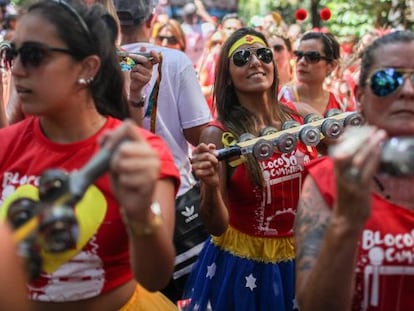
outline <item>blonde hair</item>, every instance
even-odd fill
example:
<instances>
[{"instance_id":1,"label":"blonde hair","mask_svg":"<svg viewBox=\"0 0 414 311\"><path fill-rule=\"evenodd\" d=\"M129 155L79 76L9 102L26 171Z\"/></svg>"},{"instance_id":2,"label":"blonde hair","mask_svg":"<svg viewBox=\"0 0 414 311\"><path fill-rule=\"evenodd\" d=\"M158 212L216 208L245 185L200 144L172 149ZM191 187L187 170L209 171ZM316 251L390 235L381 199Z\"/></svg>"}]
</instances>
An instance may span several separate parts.
<instances>
[{"instance_id":1,"label":"blonde hair","mask_svg":"<svg viewBox=\"0 0 414 311\"><path fill-rule=\"evenodd\" d=\"M186 47L186 41L184 32L181 27L180 23L174 19L170 19L164 23L160 24L155 30L154 34L154 38L156 38L159 34L162 29L167 28L169 29L172 34L177 40L181 51L185 51Z\"/></svg>"}]
</instances>

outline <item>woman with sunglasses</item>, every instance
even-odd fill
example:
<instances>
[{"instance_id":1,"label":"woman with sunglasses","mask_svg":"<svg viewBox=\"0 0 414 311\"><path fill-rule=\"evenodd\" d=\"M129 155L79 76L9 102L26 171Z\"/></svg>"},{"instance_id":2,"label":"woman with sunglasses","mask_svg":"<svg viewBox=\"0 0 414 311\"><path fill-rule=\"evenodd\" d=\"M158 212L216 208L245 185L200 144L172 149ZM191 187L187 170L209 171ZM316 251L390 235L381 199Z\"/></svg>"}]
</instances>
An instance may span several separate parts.
<instances>
[{"instance_id":1,"label":"woman with sunglasses","mask_svg":"<svg viewBox=\"0 0 414 311\"><path fill-rule=\"evenodd\" d=\"M186 48L186 40L185 35L183 31L179 22L173 19L169 19L165 23L158 25L156 30L154 34L154 44L161 46L180 50L184 52Z\"/></svg>"},{"instance_id":2,"label":"woman with sunglasses","mask_svg":"<svg viewBox=\"0 0 414 311\"><path fill-rule=\"evenodd\" d=\"M292 45L290 39L282 35L274 34L270 34L267 39L272 49L275 61L277 65L278 74L279 80L279 88L293 81L294 75L293 66L293 56Z\"/></svg>"},{"instance_id":3,"label":"woman with sunglasses","mask_svg":"<svg viewBox=\"0 0 414 311\"><path fill-rule=\"evenodd\" d=\"M302 121L294 111L278 103L276 97L277 83L277 69L270 49L263 34L251 28L241 28L233 33L225 42L219 56L214 87L214 96L217 106L217 120L203 131L199 145L193 150L192 167L201 182L202 196L201 211L206 228L212 237L206 242L189 278L184 296L190 304L190 310L195 310L196 306L205 311L209 304L213 310L294 310L294 265L293 224L304 165L317 155L314 151L309 152L302 143L289 153L283 154L275 152L269 159L258 160L252 154L219 162L216 156L217 151L242 138L242 134L249 133L258 136L266 125L280 130L282 123L288 120Z\"/></svg>"},{"instance_id":4,"label":"woman with sunglasses","mask_svg":"<svg viewBox=\"0 0 414 311\"><path fill-rule=\"evenodd\" d=\"M413 174L400 177L385 172L383 143L390 137L395 142L405 136L412 138L414 134L414 37L414 33L409 31L395 31L377 39L364 51L356 94L359 109L366 119L368 126L344 134L329 156L310 165L304 184L295 225L296 251L297 294L300 310L362 310L366 311L383 310L403 311L413 309L412 291L414 282L413 255L414 194L412 190L414 179ZM404 151L397 151L391 155L393 159L399 159Z\"/></svg>"},{"instance_id":5,"label":"woman with sunglasses","mask_svg":"<svg viewBox=\"0 0 414 311\"><path fill-rule=\"evenodd\" d=\"M339 44L334 36L330 33L314 32L307 32L301 38L297 49L293 52L296 59L296 81L281 88L279 95L279 99L282 103L288 101L294 102L298 107L298 109L303 109L310 106L312 112L324 115L329 109L339 109L343 111L349 111L348 107L342 101L340 97L324 88L325 78L331 74L337 66L340 56L340 49Z\"/></svg>"},{"instance_id":6,"label":"woman with sunglasses","mask_svg":"<svg viewBox=\"0 0 414 311\"><path fill-rule=\"evenodd\" d=\"M19 100L27 118L0 131L0 201L2 216L6 215L11 202L21 197L33 200L38 208L40 177L47 169L55 168L72 173L83 167L102 147L112 151L109 173L98 178L87 190L82 200L74 207L79 230L76 245L63 252L51 253L42 248L43 244L36 245L42 260L41 273L28 282L28 294L34 310L109 310L176 310L175 306L159 293L151 294L144 290L157 291L167 284L173 271L175 254L173 242L175 196L179 185L179 175L168 147L159 137L134 125L131 121L120 121L128 116L127 102L124 95L124 82L114 42L116 35L115 21L99 3L88 7L77 0L42 0L30 6L20 18L12 43L1 54L3 62L10 66ZM152 63L144 57L138 58L148 72L152 72ZM61 184L56 182L46 194L55 195L53 188Z\"/></svg>"},{"instance_id":7,"label":"woman with sunglasses","mask_svg":"<svg viewBox=\"0 0 414 311\"><path fill-rule=\"evenodd\" d=\"M216 110L215 106L213 102L213 88L215 76L215 72L217 67L217 62L223 42L225 41L226 35L223 30L217 30L212 34L207 43L205 47L202 55L196 69L198 73L198 79L210 110L212 117L216 119Z\"/></svg>"}]
</instances>

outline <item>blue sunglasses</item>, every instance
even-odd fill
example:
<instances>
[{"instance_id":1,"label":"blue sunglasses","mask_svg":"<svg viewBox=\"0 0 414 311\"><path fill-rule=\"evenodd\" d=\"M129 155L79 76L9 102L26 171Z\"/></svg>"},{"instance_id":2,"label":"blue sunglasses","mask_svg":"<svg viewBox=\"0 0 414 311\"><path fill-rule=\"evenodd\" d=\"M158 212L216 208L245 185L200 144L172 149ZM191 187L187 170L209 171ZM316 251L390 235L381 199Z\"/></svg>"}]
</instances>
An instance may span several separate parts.
<instances>
[{"instance_id":1,"label":"blue sunglasses","mask_svg":"<svg viewBox=\"0 0 414 311\"><path fill-rule=\"evenodd\" d=\"M409 77L414 85L414 70L403 69L389 68L384 68L376 71L371 74L367 81L372 91L376 96L381 97L385 97L390 95L397 91L403 84L406 78Z\"/></svg>"}]
</instances>

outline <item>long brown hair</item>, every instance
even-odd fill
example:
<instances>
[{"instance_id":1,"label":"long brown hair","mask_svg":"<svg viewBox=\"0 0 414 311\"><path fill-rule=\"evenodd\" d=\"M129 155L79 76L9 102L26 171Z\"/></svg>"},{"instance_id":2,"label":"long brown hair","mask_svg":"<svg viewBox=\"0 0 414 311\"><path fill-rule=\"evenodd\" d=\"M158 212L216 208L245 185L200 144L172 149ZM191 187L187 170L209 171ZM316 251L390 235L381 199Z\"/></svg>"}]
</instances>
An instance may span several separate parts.
<instances>
[{"instance_id":1,"label":"long brown hair","mask_svg":"<svg viewBox=\"0 0 414 311\"><path fill-rule=\"evenodd\" d=\"M252 35L260 38L268 45L266 38L262 33L248 27L244 27L235 31L225 42L222 47L217 64L213 95L217 110L217 119L238 139L244 133L251 133L255 135L259 134L258 124L256 118L251 112L241 105L238 98L231 78L229 66L231 60L228 56L229 50L236 41L247 35ZM291 115L292 111L283 105L279 104L277 99L278 79L277 67L273 60L274 74L274 80L270 88L267 92L270 102L274 103L272 114L275 120L280 120L282 123L287 120L292 119ZM251 180L255 185L262 186L264 185L263 177L261 171L258 161L251 155L247 155L247 166Z\"/></svg>"}]
</instances>

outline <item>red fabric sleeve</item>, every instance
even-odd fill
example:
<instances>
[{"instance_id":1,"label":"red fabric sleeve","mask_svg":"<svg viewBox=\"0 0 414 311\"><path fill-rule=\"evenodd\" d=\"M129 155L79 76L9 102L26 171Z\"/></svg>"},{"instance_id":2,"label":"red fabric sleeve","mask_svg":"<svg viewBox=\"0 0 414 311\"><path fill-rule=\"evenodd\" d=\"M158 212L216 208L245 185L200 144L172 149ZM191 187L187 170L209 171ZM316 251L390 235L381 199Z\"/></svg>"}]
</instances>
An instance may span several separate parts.
<instances>
[{"instance_id":1,"label":"red fabric sleeve","mask_svg":"<svg viewBox=\"0 0 414 311\"><path fill-rule=\"evenodd\" d=\"M333 206L333 203L336 197L335 177L332 160L328 157L322 157L311 161L306 167L306 174L309 174L314 180L321 194L329 206Z\"/></svg>"}]
</instances>

